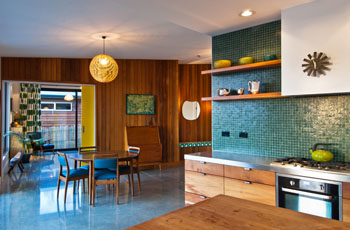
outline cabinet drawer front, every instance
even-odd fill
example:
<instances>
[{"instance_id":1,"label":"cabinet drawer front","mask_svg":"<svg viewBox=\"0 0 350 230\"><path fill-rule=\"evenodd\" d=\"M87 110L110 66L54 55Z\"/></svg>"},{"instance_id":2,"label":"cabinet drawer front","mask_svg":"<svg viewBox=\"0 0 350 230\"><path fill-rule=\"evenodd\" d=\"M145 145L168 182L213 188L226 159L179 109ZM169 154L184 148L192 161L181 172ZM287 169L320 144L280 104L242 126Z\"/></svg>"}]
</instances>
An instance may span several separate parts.
<instances>
[{"instance_id":1,"label":"cabinet drawer front","mask_svg":"<svg viewBox=\"0 0 350 230\"><path fill-rule=\"evenodd\" d=\"M201 195L190 193L189 192L185 192L185 204L187 205L191 205L205 200L209 198L208 197Z\"/></svg>"},{"instance_id":2,"label":"cabinet drawer front","mask_svg":"<svg viewBox=\"0 0 350 230\"><path fill-rule=\"evenodd\" d=\"M223 177L215 176L207 174L200 173L189 171L185 171L185 191L188 192L209 197L212 197L224 193L223 188L223 181Z\"/></svg>"},{"instance_id":3,"label":"cabinet drawer front","mask_svg":"<svg viewBox=\"0 0 350 230\"><path fill-rule=\"evenodd\" d=\"M350 183L342 183L343 189L343 198L350 199Z\"/></svg>"},{"instance_id":4,"label":"cabinet drawer front","mask_svg":"<svg viewBox=\"0 0 350 230\"><path fill-rule=\"evenodd\" d=\"M252 182L237 180L235 179L225 178L225 195L227 195L239 198L253 201L261 203L270 205L275 206L275 187L273 186L260 184Z\"/></svg>"},{"instance_id":5,"label":"cabinet drawer front","mask_svg":"<svg viewBox=\"0 0 350 230\"><path fill-rule=\"evenodd\" d=\"M273 172L267 171L248 168L237 167L233 166L226 166L225 164L224 169L224 176L227 177L235 179L243 180L260 183L270 185L275 185L275 173Z\"/></svg>"},{"instance_id":6,"label":"cabinet drawer front","mask_svg":"<svg viewBox=\"0 0 350 230\"><path fill-rule=\"evenodd\" d=\"M210 163L203 161L185 160L185 170L197 172L201 172L213 175L222 176L223 176L223 171L224 166L219 164Z\"/></svg>"}]
</instances>

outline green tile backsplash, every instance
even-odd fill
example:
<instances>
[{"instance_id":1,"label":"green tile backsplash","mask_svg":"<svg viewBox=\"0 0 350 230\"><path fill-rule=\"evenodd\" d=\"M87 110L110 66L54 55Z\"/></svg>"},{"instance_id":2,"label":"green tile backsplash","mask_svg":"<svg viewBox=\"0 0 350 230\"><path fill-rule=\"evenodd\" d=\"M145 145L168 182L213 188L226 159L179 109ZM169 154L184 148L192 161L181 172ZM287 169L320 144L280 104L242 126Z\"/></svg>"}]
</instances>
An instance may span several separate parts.
<instances>
[{"instance_id":1,"label":"green tile backsplash","mask_svg":"<svg viewBox=\"0 0 350 230\"><path fill-rule=\"evenodd\" d=\"M291 156L305 157L310 158L309 148L315 143L322 142L337 144L329 148L334 153L336 161L350 161L350 95L330 95L326 96L310 96L275 99L232 101L212 102L212 135L213 149L245 154L276 157ZM213 61L221 59L230 59L233 63L237 63L238 59L245 56L252 56L258 61L263 61L263 55L274 54L281 55L280 31L280 20L250 28L213 37ZM281 88L281 68L274 68L216 76L212 76L212 94L216 95L216 88L245 88L247 94L247 81L252 80L259 80L262 84L261 92L279 92ZM239 132L248 132L248 138L239 138ZM221 136L222 131L230 131L230 137Z\"/></svg>"}]
</instances>

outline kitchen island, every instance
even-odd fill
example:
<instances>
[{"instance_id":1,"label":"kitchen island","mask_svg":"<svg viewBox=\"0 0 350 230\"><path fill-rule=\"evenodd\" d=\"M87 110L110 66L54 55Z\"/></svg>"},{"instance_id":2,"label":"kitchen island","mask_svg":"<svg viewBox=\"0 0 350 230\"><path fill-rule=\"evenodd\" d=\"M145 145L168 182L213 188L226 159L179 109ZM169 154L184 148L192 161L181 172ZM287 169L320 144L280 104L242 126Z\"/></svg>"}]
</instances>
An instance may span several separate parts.
<instances>
[{"instance_id":1,"label":"kitchen island","mask_svg":"<svg viewBox=\"0 0 350 230\"><path fill-rule=\"evenodd\" d=\"M218 230L223 229L265 230L269 229L290 230L294 229L303 230L320 229L325 230L332 229L343 230L350 229L350 224L334 220L301 213L290 210L236 198L223 195L222 194L191 206L186 207L143 223L130 228L130 230L166 229L170 230L174 229L214 229Z\"/></svg>"}]
</instances>

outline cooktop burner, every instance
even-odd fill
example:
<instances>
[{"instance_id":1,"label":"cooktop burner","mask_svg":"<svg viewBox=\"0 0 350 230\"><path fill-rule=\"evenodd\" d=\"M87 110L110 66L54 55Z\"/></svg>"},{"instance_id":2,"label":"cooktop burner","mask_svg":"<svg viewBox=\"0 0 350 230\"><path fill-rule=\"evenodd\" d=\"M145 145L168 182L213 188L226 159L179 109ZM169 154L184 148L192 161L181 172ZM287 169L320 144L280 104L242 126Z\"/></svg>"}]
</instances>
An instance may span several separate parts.
<instances>
[{"instance_id":1,"label":"cooktop burner","mask_svg":"<svg viewBox=\"0 0 350 230\"><path fill-rule=\"evenodd\" d=\"M287 158L277 158L276 161L272 162L271 165L275 165L282 166L290 167L303 168L303 167L307 168L323 170L327 170L346 171L350 171L350 162L319 162L304 158L285 157Z\"/></svg>"}]
</instances>

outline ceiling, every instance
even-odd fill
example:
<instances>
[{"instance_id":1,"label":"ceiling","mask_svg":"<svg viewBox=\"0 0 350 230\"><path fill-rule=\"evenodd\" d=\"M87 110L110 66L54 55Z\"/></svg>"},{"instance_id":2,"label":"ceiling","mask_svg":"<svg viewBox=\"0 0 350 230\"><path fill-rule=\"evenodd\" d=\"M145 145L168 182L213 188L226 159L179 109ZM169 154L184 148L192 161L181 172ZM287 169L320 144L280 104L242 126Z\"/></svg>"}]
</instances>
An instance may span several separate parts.
<instances>
[{"instance_id":1,"label":"ceiling","mask_svg":"<svg viewBox=\"0 0 350 230\"><path fill-rule=\"evenodd\" d=\"M140 59L175 59L183 63L211 63L211 36L252 26L279 19L281 10L313 0L306 0L192 0L62 0L58 1L36 0L18 0L14 1L0 0L0 56L33 57L57 57L90 58L102 52L102 41L95 38L96 34L111 33L118 34L120 38L106 41L106 53L115 58ZM246 18L238 16L241 11L248 8L255 10L256 15Z\"/></svg>"}]
</instances>

